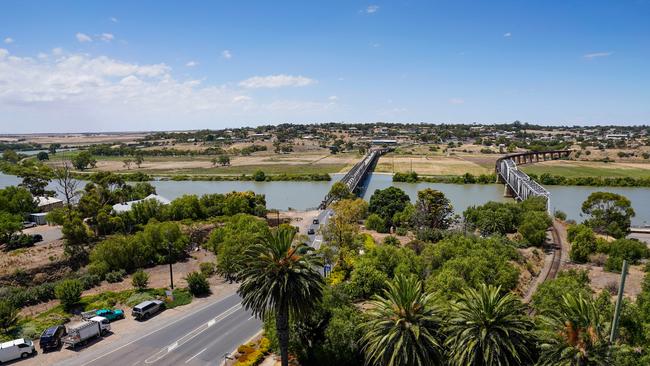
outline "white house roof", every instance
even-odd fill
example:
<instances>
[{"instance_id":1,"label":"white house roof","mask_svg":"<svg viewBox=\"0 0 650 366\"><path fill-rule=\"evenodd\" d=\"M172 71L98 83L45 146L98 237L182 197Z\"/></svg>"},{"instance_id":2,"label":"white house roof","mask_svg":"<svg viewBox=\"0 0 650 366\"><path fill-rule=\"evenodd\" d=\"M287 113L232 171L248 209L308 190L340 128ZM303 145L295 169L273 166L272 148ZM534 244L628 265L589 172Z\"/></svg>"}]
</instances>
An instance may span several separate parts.
<instances>
[{"instance_id":1,"label":"white house roof","mask_svg":"<svg viewBox=\"0 0 650 366\"><path fill-rule=\"evenodd\" d=\"M38 207L46 206L48 205L60 203L64 202L62 200L55 197L51 197L39 196L40 197L35 197L35 201L36 201Z\"/></svg>"},{"instance_id":2,"label":"white house roof","mask_svg":"<svg viewBox=\"0 0 650 366\"><path fill-rule=\"evenodd\" d=\"M151 194L143 199L139 200L130 201L113 205L113 210L118 213L123 212L130 211L133 204L152 199L155 200L164 205L169 204L171 201L159 195Z\"/></svg>"}]
</instances>

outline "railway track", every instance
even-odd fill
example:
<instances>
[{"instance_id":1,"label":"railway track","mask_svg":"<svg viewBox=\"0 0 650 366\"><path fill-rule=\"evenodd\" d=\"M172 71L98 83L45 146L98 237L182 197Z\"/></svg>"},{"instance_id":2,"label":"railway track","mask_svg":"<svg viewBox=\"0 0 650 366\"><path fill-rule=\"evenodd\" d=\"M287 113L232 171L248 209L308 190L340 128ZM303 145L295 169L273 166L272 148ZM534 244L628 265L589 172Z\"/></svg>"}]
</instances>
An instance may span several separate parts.
<instances>
[{"instance_id":1,"label":"railway track","mask_svg":"<svg viewBox=\"0 0 650 366\"><path fill-rule=\"evenodd\" d=\"M548 271L542 274L541 280L538 281L531 290L522 301L527 304L532 300L532 296L539 286L541 284L548 280L556 278L561 266L562 260L562 249L563 243L560 236L559 231L557 227L557 223L554 219L551 229L552 243L552 251L551 264ZM531 315L533 311L532 309L529 312Z\"/></svg>"}]
</instances>

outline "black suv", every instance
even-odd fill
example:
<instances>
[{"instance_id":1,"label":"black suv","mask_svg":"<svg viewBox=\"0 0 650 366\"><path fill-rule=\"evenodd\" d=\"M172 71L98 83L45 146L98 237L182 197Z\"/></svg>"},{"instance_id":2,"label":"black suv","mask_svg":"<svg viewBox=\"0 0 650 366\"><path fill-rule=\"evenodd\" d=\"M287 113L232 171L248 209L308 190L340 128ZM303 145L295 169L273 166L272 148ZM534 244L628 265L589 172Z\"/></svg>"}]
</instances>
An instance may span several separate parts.
<instances>
[{"instance_id":1,"label":"black suv","mask_svg":"<svg viewBox=\"0 0 650 366\"><path fill-rule=\"evenodd\" d=\"M39 345L43 351L50 349L58 349L61 345L61 338L67 334L66 328L62 325L56 325L58 326L53 326L44 330L40 337Z\"/></svg>"}]
</instances>

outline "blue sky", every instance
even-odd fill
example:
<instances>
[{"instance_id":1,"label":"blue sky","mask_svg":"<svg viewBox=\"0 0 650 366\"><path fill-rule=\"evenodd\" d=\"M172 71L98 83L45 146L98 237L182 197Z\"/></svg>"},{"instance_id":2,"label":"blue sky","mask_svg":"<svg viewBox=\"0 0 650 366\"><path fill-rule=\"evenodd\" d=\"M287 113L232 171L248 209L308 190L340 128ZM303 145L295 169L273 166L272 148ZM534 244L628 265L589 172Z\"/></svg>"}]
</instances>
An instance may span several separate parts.
<instances>
[{"instance_id":1,"label":"blue sky","mask_svg":"<svg viewBox=\"0 0 650 366\"><path fill-rule=\"evenodd\" d=\"M650 0L576 1L468 1L462 0L378 2L350 1L30 1L2 1L0 16L0 133L215 128L287 122L476 122L491 123L518 120L544 124L641 124L650 122Z\"/></svg>"}]
</instances>

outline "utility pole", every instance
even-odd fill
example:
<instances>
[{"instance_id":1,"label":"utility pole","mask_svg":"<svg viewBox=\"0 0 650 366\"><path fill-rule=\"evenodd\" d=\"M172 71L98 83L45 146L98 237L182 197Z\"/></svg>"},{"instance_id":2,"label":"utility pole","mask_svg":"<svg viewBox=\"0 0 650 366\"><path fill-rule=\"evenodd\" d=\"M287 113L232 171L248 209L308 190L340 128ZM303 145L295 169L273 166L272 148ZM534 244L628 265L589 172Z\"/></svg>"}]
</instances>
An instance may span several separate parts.
<instances>
[{"instance_id":1,"label":"utility pole","mask_svg":"<svg viewBox=\"0 0 650 366\"><path fill-rule=\"evenodd\" d=\"M170 285L172 291L174 288L173 280L172 261L172 246L171 242L168 242L168 260L169 264L170 280Z\"/></svg>"},{"instance_id":2,"label":"utility pole","mask_svg":"<svg viewBox=\"0 0 650 366\"><path fill-rule=\"evenodd\" d=\"M613 344L617 336L618 326L622 304L625 282L627 273L627 269L628 265L625 259L623 262L619 287L617 299L614 316L612 323L612 327L610 337L610 344Z\"/></svg>"}]
</instances>

